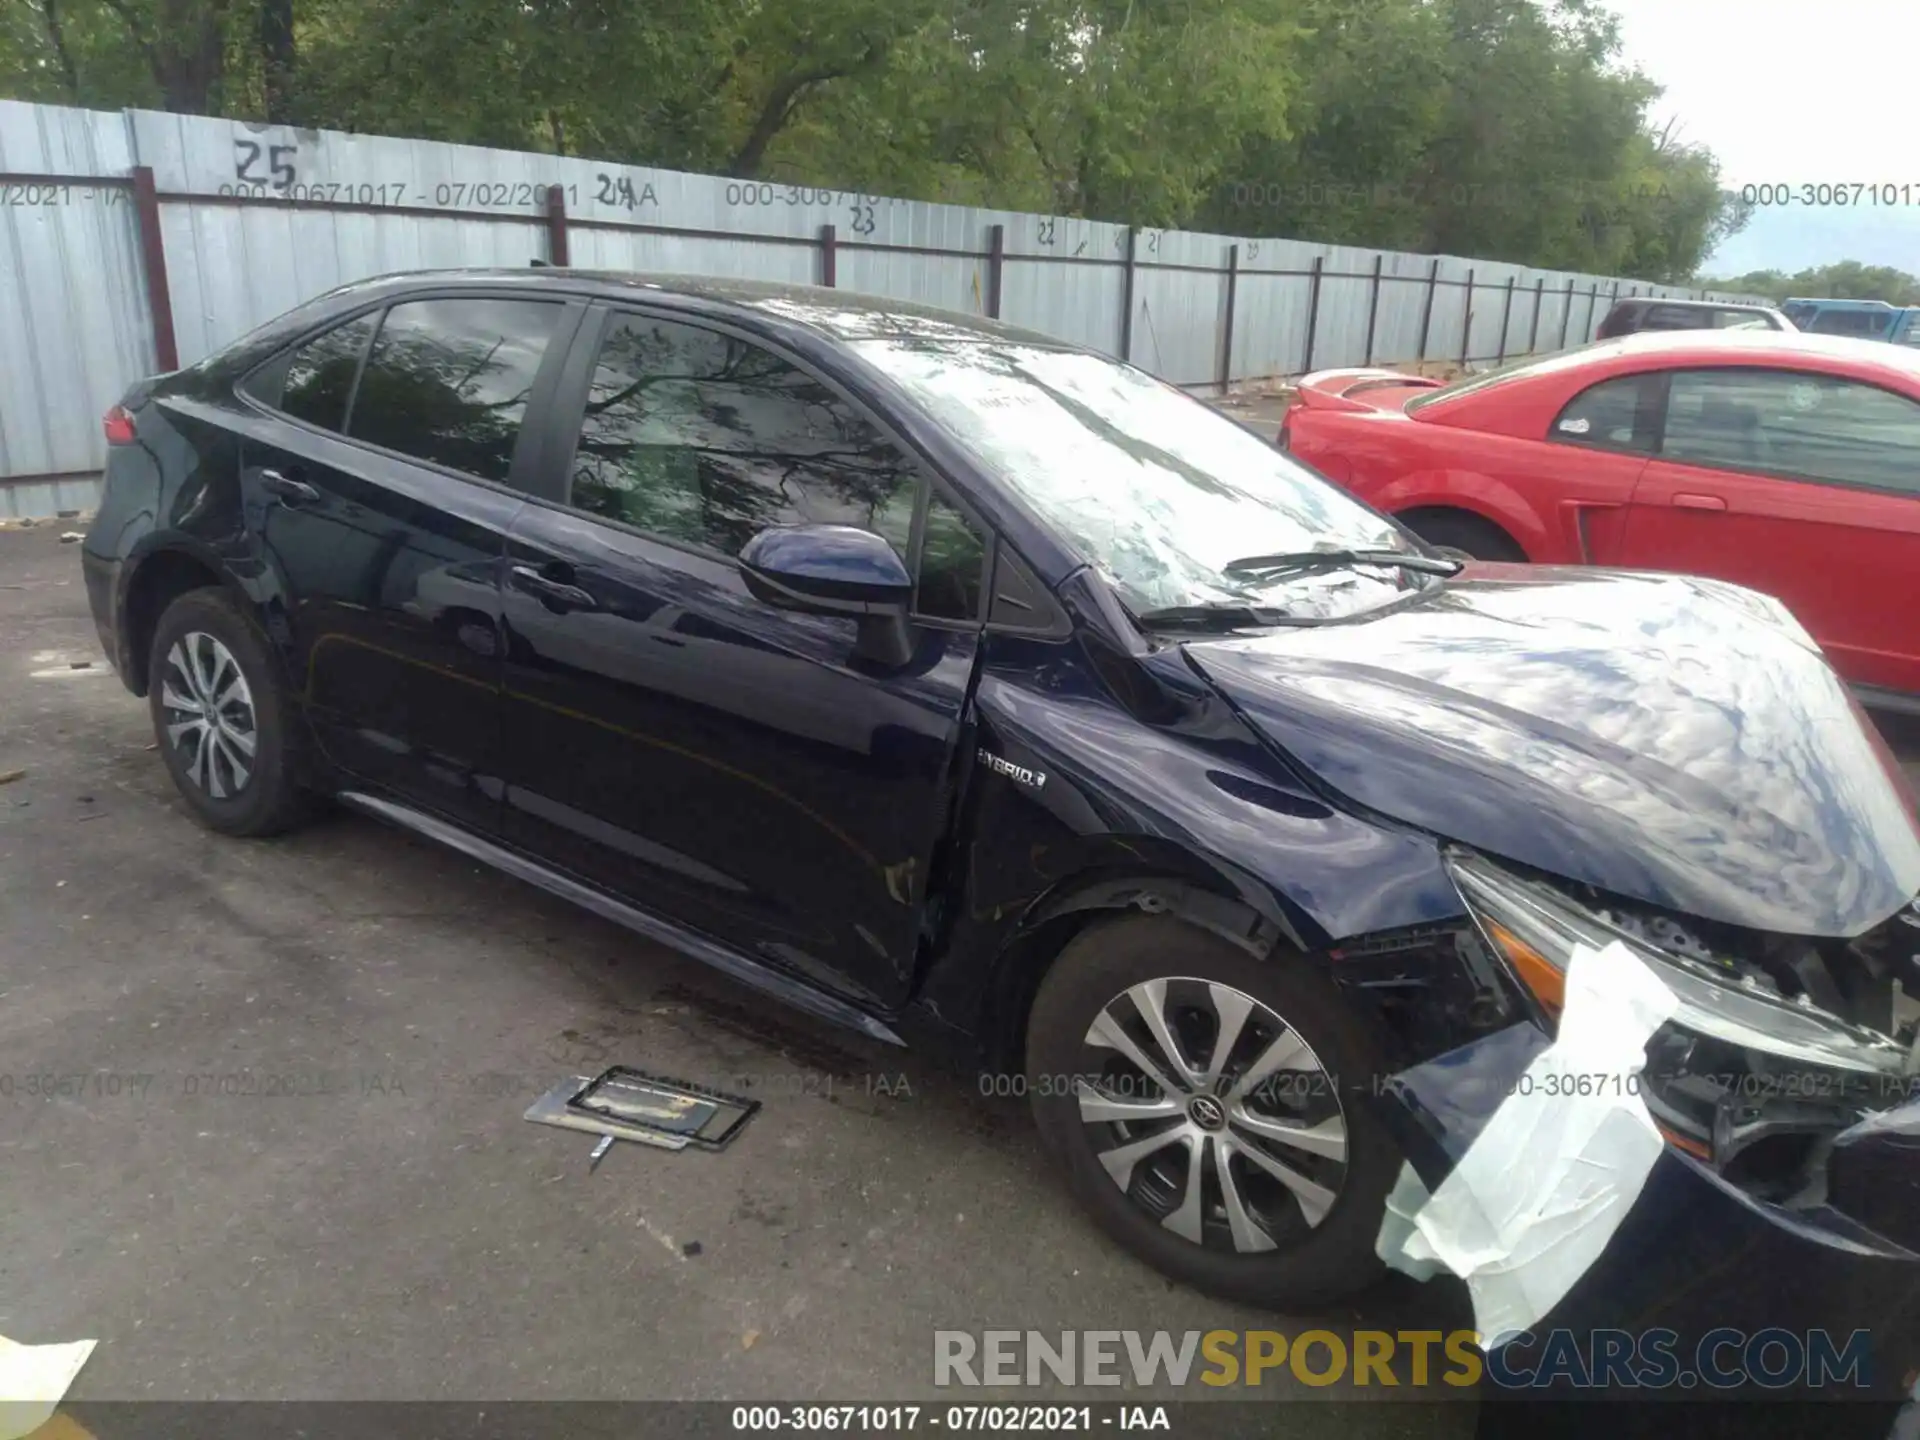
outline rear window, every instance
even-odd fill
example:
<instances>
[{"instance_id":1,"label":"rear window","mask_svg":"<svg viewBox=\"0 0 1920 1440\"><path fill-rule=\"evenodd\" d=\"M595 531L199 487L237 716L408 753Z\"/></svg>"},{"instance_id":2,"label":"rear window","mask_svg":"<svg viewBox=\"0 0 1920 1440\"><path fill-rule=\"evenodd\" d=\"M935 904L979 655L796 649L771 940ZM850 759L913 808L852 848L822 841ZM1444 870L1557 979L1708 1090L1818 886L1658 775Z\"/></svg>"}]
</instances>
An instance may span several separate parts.
<instances>
[{"instance_id":1,"label":"rear window","mask_svg":"<svg viewBox=\"0 0 1920 1440\"><path fill-rule=\"evenodd\" d=\"M1817 314L1811 324L1803 327L1814 333L1861 337L1872 337L1882 333L1886 325L1887 317L1883 314L1869 311L1828 309Z\"/></svg>"},{"instance_id":2,"label":"rear window","mask_svg":"<svg viewBox=\"0 0 1920 1440\"><path fill-rule=\"evenodd\" d=\"M1494 388L1512 381L1584 363L1589 346L1581 346L1540 356L1530 356L1482 373L1463 377L1445 386L1415 396L1405 406L1406 411L1413 412L1429 406Z\"/></svg>"}]
</instances>

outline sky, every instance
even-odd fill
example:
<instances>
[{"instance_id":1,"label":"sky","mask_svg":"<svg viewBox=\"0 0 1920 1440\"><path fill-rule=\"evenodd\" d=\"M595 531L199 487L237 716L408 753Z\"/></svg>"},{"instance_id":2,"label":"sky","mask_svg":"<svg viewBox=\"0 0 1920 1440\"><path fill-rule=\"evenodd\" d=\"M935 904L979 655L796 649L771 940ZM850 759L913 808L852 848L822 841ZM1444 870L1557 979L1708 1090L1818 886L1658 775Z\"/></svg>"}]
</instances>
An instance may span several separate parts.
<instances>
[{"instance_id":1,"label":"sky","mask_svg":"<svg viewBox=\"0 0 1920 1440\"><path fill-rule=\"evenodd\" d=\"M1913 64L1920 55L1920 0L1602 0L1621 17L1624 58L1666 89L1652 111L1658 124L1677 116L1676 135L1711 149L1720 159L1725 184L1857 182L1908 187L1905 207L1766 207L1704 267L1709 274L1735 274L1762 267L1790 270L1851 258L1920 272L1920 155L1912 144Z\"/></svg>"}]
</instances>

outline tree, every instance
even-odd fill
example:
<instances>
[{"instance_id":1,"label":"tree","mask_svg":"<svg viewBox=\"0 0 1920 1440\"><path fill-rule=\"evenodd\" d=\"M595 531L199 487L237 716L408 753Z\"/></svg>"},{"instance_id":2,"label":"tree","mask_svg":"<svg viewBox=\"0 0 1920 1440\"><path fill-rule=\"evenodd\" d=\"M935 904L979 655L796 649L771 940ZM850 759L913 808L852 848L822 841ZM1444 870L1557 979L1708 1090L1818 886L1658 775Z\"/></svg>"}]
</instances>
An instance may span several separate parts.
<instances>
[{"instance_id":1,"label":"tree","mask_svg":"<svg viewBox=\"0 0 1920 1440\"><path fill-rule=\"evenodd\" d=\"M1920 306L1920 278L1890 266L1872 266L1850 260L1815 268L1804 269L1791 276L1777 270L1764 270L1714 282L1717 286L1763 296L1776 304L1790 297L1878 300L1900 306Z\"/></svg>"},{"instance_id":2,"label":"tree","mask_svg":"<svg viewBox=\"0 0 1920 1440\"><path fill-rule=\"evenodd\" d=\"M17 0L0 14L0 94L102 107L133 106L589 156L595 159L1170 227L1472 255L1546 266L1682 281L1741 216L1720 192L1714 157L1647 126L1655 86L1620 64L1616 21L1592 0L807 0L36 0Z\"/></svg>"}]
</instances>

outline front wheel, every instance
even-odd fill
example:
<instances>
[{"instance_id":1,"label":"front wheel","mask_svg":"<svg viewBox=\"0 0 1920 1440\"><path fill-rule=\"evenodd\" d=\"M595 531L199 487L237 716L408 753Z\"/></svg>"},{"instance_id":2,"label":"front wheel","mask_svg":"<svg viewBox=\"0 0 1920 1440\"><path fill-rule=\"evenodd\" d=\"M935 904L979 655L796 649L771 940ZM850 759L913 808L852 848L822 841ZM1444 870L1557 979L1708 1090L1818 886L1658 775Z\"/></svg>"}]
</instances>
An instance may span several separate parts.
<instances>
[{"instance_id":1,"label":"front wheel","mask_svg":"<svg viewBox=\"0 0 1920 1440\"><path fill-rule=\"evenodd\" d=\"M1047 975L1034 1002L1028 1029L1028 1082L1037 1124L1077 1200L1109 1235L1160 1271L1206 1292L1241 1302L1290 1309L1307 1308L1359 1292L1383 1273L1374 1246L1399 1161L1395 1146L1365 1103L1380 1052L1367 1026L1328 980L1292 954L1255 958L1223 939L1169 917L1135 916L1099 924L1071 942Z\"/></svg>"}]
</instances>

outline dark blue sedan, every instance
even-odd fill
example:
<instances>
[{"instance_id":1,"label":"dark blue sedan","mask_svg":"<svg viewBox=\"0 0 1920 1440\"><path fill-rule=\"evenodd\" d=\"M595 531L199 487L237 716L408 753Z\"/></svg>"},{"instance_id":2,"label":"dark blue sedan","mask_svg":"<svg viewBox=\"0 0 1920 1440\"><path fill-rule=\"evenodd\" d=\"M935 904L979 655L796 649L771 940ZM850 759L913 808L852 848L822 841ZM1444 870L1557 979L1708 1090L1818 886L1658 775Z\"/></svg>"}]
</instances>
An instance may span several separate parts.
<instances>
[{"instance_id":1,"label":"dark blue sedan","mask_svg":"<svg viewBox=\"0 0 1920 1440\"><path fill-rule=\"evenodd\" d=\"M1872 1326L1885 1385L1910 1365L1920 1175L1910 1094L1920 973L1920 834L1904 781L1817 648L1780 604L1747 590L1682 577L1470 564L1432 548L1193 398L1117 361L989 321L822 290L541 270L400 275L334 290L190 368L136 385L105 420L112 456L84 564L101 640L129 689L149 700L162 758L197 816L236 837L284 831L321 795L413 829L694 956L788 1004L877 1038L962 1041L992 1089L1029 1096L1047 1148L1090 1218L1151 1265L1214 1294L1291 1309L1326 1304L1397 1268L1464 1277L1492 1348L1561 1323L1646 1325L1704 1297L1724 1309L1765 1267L1777 1324Z\"/></svg>"}]
</instances>

